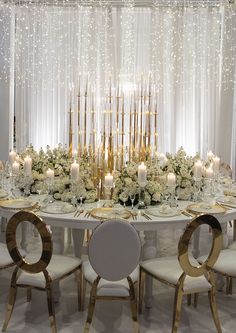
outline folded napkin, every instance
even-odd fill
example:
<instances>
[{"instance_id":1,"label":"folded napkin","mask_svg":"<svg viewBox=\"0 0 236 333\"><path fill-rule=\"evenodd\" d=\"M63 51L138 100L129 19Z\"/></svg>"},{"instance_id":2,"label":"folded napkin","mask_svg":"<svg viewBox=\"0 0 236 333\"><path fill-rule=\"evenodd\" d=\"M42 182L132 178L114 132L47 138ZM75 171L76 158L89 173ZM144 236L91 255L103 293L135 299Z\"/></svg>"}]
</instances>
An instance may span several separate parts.
<instances>
[{"instance_id":1,"label":"folded napkin","mask_svg":"<svg viewBox=\"0 0 236 333\"><path fill-rule=\"evenodd\" d=\"M164 204L160 206L159 211L160 213L164 214L168 214L172 212L172 208L168 205L166 204Z\"/></svg>"}]
</instances>

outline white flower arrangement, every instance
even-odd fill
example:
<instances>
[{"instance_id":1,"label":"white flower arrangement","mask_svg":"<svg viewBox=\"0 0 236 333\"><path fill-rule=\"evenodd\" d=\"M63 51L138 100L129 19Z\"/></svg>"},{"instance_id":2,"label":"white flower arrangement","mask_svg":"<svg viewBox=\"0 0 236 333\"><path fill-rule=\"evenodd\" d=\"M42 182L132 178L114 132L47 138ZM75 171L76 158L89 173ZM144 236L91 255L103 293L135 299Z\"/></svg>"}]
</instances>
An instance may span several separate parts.
<instances>
[{"instance_id":1,"label":"white flower arrangement","mask_svg":"<svg viewBox=\"0 0 236 333\"><path fill-rule=\"evenodd\" d=\"M31 193L38 193L46 190L47 186L45 181L46 179L46 172L49 168L54 170L53 195L55 199L67 202L71 202L75 197L78 202L82 196L84 202L94 202L97 198L96 190L92 180L92 157L86 154L82 155L79 161L80 168L79 175L79 180L72 192L72 186L70 178L70 170L73 160L70 156L68 149L59 144L58 148L51 149L48 145L45 153L41 148L38 152L34 150L33 146L29 146L25 151L20 154L19 161L22 167L20 172L16 180L17 187L23 190L25 186L26 179L23 173L23 165L24 159L28 154L32 159L32 173L30 178L27 178L28 183L30 180L30 189Z\"/></svg>"},{"instance_id":2,"label":"white flower arrangement","mask_svg":"<svg viewBox=\"0 0 236 333\"><path fill-rule=\"evenodd\" d=\"M168 173L173 172L176 176L176 192L177 190L179 199L190 199L195 190L195 185L193 177L193 170L194 162L199 159L199 154L193 157L187 156L182 146L175 155L171 154L166 154L166 159L164 162L157 159L145 162L147 169L147 183L144 192L144 200L146 205L155 204L161 201L166 191L166 182ZM116 201L123 201L133 190L138 195L139 191L138 176L138 164L134 162L129 163L119 171L115 172L115 188L113 194L113 199Z\"/></svg>"}]
</instances>

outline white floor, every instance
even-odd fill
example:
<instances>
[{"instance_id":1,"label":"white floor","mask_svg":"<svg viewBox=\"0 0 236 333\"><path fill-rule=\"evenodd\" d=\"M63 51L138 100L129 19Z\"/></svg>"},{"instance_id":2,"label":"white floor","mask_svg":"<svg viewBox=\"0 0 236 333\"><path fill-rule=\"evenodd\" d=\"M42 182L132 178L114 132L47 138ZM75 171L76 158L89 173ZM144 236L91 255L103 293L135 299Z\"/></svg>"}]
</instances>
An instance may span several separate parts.
<instances>
[{"instance_id":1,"label":"white floor","mask_svg":"<svg viewBox=\"0 0 236 333\"><path fill-rule=\"evenodd\" d=\"M46 295L42 292L38 291L33 291L33 298L30 304L26 302L26 294L24 289L19 289L16 303L12 317L7 330L10 333L16 332L21 333L42 333L51 332L49 325L47 311ZM174 290L155 282L154 285L154 297L153 308L150 310L145 309L142 315L139 316L140 327L141 333L170 333L171 329L173 298L174 296ZM98 301L96 305L94 318L92 324L91 333L125 333L132 332L132 324L128 302L116 301ZM61 282L61 295L59 303L55 307L58 332L64 333L83 332L83 328L87 313L87 310L82 313L77 311L77 303L76 284L74 275ZM199 303L197 309L192 307L188 307L185 299L183 305L180 325L178 333L207 333L216 332L208 304L208 298L206 293L199 296ZM236 332L236 293L231 296L227 296L222 292L218 292L217 297L219 311L219 315L222 327L222 332L227 333L232 333ZM9 285L12 269L0 272L0 325L2 325L4 318ZM88 302L89 293L87 293L86 306Z\"/></svg>"}]
</instances>

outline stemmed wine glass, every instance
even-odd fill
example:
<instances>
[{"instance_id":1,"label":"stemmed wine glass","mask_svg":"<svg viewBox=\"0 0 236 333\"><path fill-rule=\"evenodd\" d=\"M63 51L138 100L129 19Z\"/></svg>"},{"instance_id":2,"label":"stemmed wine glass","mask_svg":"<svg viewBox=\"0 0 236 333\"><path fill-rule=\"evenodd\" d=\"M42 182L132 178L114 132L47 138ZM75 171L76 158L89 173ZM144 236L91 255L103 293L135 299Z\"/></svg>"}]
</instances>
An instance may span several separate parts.
<instances>
[{"instance_id":1,"label":"stemmed wine glass","mask_svg":"<svg viewBox=\"0 0 236 333\"><path fill-rule=\"evenodd\" d=\"M123 207L125 208L126 207L126 203L129 197L129 195L127 191L124 191L120 197L120 199L121 199L123 203Z\"/></svg>"},{"instance_id":2,"label":"stemmed wine glass","mask_svg":"<svg viewBox=\"0 0 236 333\"><path fill-rule=\"evenodd\" d=\"M175 202L175 207L178 207L178 202L180 191L180 190L178 187L175 192L175 198L174 196Z\"/></svg>"},{"instance_id":3,"label":"stemmed wine glass","mask_svg":"<svg viewBox=\"0 0 236 333\"><path fill-rule=\"evenodd\" d=\"M137 192L138 191L134 188L133 188L129 190L129 195L131 202L131 206L132 204L131 208L133 211L134 207L134 203Z\"/></svg>"}]
</instances>

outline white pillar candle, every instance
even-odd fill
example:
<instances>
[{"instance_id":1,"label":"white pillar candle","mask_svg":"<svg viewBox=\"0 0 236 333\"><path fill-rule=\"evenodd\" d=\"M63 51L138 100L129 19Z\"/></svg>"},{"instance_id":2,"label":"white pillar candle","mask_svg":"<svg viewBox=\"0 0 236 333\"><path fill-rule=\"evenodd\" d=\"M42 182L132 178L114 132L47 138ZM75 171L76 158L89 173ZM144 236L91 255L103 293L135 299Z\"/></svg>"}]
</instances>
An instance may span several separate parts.
<instances>
[{"instance_id":1,"label":"white pillar candle","mask_svg":"<svg viewBox=\"0 0 236 333\"><path fill-rule=\"evenodd\" d=\"M74 149L73 154L73 158L76 159L78 154L76 149L75 151Z\"/></svg>"},{"instance_id":2,"label":"white pillar candle","mask_svg":"<svg viewBox=\"0 0 236 333\"><path fill-rule=\"evenodd\" d=\"M12 165L12 171L13 175L17 175L19 172L20 165L16 160Z\"/></svg>"},{"instance_id":3,"label":"white pillar candle","mask_svg":"<svg viewBox=\"0 0 236 333\"><path fill-rule=\"evenodd\" d=\"M145 164L143 163L145 162L141 162L141 163L138 167L138 182L140 186L141 184L141 186L146 184L147 178L147 168Z\"/></svg>"},{"instance_id":4,"label":"white pillar candle","mask_svg":"<svg viewBox=\"0 0 236 333\"><path fill-rule=\"evenodd\" d=\"M163 165L166 161L167 159L164 153L160 153L160 155L158 157L161 165Z\"/></svg>"},{"instance_id":5,"label":"white pillar candle","mask_svg":"<svg viewBox=\"0 0 236 333\"><path fill-rule=\"evenodd\" d=\"M46 172L46 178L49 180L53 180L54 178L54 171L53 170L49 168Z\"/></svg>"},{"instance_id":6,"label":"white pillar candle","mask_svg":"<svg viewBox=\"0 0 236 333\"><path fill-rule=\"evenodd\" d=\"M199 160L195 162L194 165L194 177L197 178L201 178L202 176L202 162L203 161Z\"/></svg>"},{"instance_id":7,"label":"white pillar candle","mask_svg":"<svg viewBox=\"0 0 236 333\"><path fill-rule=\"evenodd\" d=\"M210 160L214 157L214 155L212 151L210 150L211 151L207 152L207 159Z\"/></svg>"},{"instance_id":8,"label":"white pillar candle","mask_svg":"<svg viewBox=\"0 0 236 333\"><path fill-rule=\"evenodd\" d=\"M220 167L220 158L217 156L216 156L212 158L213 162L213 170L216 175L219 171Z\"/></svg>"},{"instance_id":9,"label":"white pillar candle","mask_svg":"<svg viewBox=\"0 0 236 333\"><path fill-rule=\"evenodd\" d=\"M176 184L176 177L174 173L169 173L167 176L167 186L172 187L170 186L175 186Z\"/></svg>"},{"instance_id":10,"label":"white pillar candle","mask_svg":"<svg viewBox=\"0 0 236 333\"><path fill-rule=\"evenodd\" d=\"M206 168L206 178L212 178L213 176L213 169L211 167L207 167L209 168Z\"/></svg>"},{"instance_id":11,"label":"white pillar candle","mask_svg":"<svg viewBox=\"0 0 236 333\"><path fill-rule=\"evenodd\" d=\"M31 174L32 164L32 160L30 156L26 156L24 160L24 173L26 176L30 176Z\"/></svg>"},{"instance_id":12,"label":"white pillar candle","mask_svg":"<svg viewBox=\"0 0 236 333\"><path fill-rule=\"evenodd\" d=\"M74 161L71 165L71 178L73 181L77 181L79 178L79 165L76 161L75 159Z\"/></svg>"},{"instance_id":13,"label":"white pillar candle","mask_svg":"<svg viewBox=\"0 0 236 333\"><path fill-rule=\"evenodd\" d=\"M104 186L107 187L113 187L113 175L110 173L108 173L105 177L105 179Z\"/></svg>"},{"instance_id":14,"label":"white pillar candle","mask_svg":"<svg viewBox=\"0 0 236 333\"><path fill-rule=\"evenodd\" d=\"M10 151L9 155L9 159L11 166L12 166L16 158L16 154L17 155L15 151Z\"/></svg>"}]
</instances>

